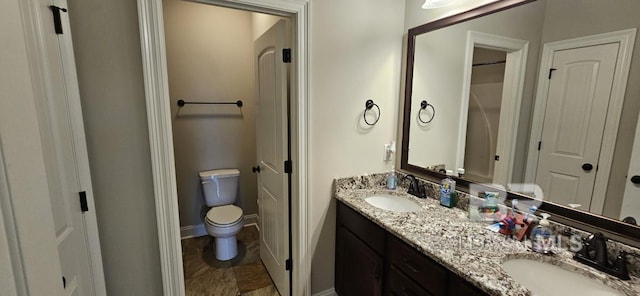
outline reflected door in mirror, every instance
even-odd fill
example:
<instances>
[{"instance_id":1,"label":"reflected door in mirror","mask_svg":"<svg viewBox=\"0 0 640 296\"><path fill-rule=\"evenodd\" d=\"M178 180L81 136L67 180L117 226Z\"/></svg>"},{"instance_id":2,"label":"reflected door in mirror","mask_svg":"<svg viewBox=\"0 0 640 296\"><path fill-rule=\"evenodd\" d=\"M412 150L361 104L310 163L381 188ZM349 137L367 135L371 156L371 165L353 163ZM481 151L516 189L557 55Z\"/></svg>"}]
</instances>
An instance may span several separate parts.
<instances>
[{"instance_id":1,"label":"reflected door in mirror","mask_svg":"<svg viewBox=\"0 0 640 296\"><path fill-rule=\"evenodd\" d=\"M553 67L550 71L550 79L546 111L544 119L541 148L536 181L542 188L545 195L543 199L562 204L573 205L589 211L594 185L598 176L597 166L601 148L605 123L619 47L616 43L557 51L553 55Z\"/></svg>"}]
</instances>

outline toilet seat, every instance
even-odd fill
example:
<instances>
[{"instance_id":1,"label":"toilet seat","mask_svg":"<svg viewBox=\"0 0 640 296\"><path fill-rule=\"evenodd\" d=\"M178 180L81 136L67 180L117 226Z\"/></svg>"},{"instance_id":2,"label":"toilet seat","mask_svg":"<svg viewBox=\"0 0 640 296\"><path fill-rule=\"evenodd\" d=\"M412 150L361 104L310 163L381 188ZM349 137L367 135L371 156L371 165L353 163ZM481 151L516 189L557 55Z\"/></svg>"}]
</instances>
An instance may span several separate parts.
<instances>
[{"instance_id":1,"label":"toilet seat","mask_svg":"<svg viewBox=\"0 0 640 296\"><path fill-rule=\"evenodd\" d=\"M226 205L224 206L214 207L209 210L206 215L206 220L207 224L214 226L227 227L232 226L241 222L243 217L243 212L241 208L234 205Z\"/></svg>"}]
</instances>

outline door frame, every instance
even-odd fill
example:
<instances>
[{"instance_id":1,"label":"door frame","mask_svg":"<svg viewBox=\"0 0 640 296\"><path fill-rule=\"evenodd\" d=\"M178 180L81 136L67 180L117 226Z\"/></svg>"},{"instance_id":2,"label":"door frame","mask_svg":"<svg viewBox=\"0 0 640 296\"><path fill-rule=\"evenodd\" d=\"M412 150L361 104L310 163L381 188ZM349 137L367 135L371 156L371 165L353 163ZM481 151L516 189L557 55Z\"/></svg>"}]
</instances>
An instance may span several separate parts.
<instances>
[{"instance_id":1,"label":"door frame","mask_svg":"<svg viewBox=\"0 0 640 296\"><path fill-rule=\"evenodd\" d=\"M592 195L592 200L589 212L596 213L602 213L604 206L609 177L611 169L619 125L625 94L637 28L623 30L551 42L544 44L539 66L538 83L531 129L525 176L525 183L535 183L539 158L538 143L541 139L549 87L548 69L552 68L553 56L555 51L613 43L619 43L620 47L614 77L609 105L607 112L600 154L597 165L598 169Z\"/></svg>"},{"instance_id":2,"label":"door frame","mask_svg":"<svg viewBox=\"0 0 640 296\"><path fill-rule=\"evenodd\" d=\"M494 172L494 179L502 180L503 187L512 181L513 169L521 103L523 94L529 42L522 40L479 32L468 31L467 37L464 72L458 134L457 161L457 167L464 167L465 147L462 143L466 143L467 126L470 95L474 46L507 52L507 64L505 68L499 129L497 147L497 151L504 151L505 166L498 170L494 166L494 171L501 171L497 176ZM505 94L513 98L505 104ZM512 139L510 143L507 139Z\"/></svg>"},{"instance_id":3,"label":"door frame","mask_svg":"<svg viewBox=\"0 0 640 296\"><path fill-rule=\"evenodd\" d=\"M162 0L137 0L143 65L146 104L155 199L160 254L164 295L184 295L185 291L181 250L172 132L163 18ZM311 230L308 221L308 195L309 111L309 0L198 0L197 2L245 10L268 13L291 17L293 35L292 46L294 47L291 70L291 159L293 163L291 205L293 270L292 279L292 295L310 295L310 275L311 257L308 251Z\"/></svg>"}]
</instances>

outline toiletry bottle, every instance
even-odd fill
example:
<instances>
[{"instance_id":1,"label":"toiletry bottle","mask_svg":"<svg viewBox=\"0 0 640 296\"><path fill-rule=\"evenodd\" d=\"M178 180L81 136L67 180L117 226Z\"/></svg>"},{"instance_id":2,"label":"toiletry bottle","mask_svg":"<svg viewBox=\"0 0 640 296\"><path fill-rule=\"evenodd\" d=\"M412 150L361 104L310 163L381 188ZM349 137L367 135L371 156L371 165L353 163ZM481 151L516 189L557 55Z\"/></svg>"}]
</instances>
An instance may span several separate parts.
<instances>
[{"instance_id":1,"label":"toiletry bottle","mask_svg":"<svg viewBox=\"0 0 640 296\"><path fill-rule=\"evenodd\" d=\"M451 177L453 170L447 170L447 177L441 181L440 192L440 204L447 207L454 207L456 202L456 197L455 188L456 182Z\"/></svg>"},{"instance_id":2,"label":"toiletry bottle","mask_svg":"<svg viewBox=\"0 0 640 296\"><path fill-rule=\"evenodd\" d=\"M547 254L551 253L551 251L553 244L553 236L548 219L550 215L546 213L541 214L543 218L539 221L538 225L532 230L531 235L532 251L540 253Z\"/></svg>"},{"instance_id":3,"label":"toiletry bottle","mask_svg":"<svg viewBox=\"0 0 640 296\"><path fill-rule=\"evenodd\" d=\"M464 178L465 170L464 168L459 168L457 169L458 177L460 178Z\"/></svg>"},{"instance_id":4,"label":"toiletry bottle","mask_svg":"<svg viewBox=\"0 0 640 296\"><path fill-rule=\"evenodd\" d=\"M395 190L397 186L397 176L394 169L387 175L386 181L386 185L387 189L391 190Z\"/></svg>"}]
</instances>

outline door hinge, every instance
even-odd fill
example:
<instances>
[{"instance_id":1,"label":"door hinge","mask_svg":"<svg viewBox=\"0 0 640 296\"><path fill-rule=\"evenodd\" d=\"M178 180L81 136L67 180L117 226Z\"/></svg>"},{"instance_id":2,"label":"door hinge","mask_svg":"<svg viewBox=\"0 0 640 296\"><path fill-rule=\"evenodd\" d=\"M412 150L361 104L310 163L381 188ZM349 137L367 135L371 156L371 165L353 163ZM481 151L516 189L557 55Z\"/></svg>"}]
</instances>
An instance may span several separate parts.
<instances>
[{"instance_id":1,"label":"door hinge","mask_svg":"<svg viewBox=\"0 0 640 296\"><path fill-rule=\"evenodd\" d=\"M53 19L55 32L57 34L63 34L62 22L61 21L60 11L65 12L67 12L67 9L51 5L51 6L48 7L51 9L53 15Z\"/></svg>"},{"instance_id":2,"label":"door hinge","mask_svg":"<svg viewBox=\"0 0 640 296\"><path fill-rule=\"evenodd\" d=\"M83 192L79 192L80 205L82 212L86 212L88 211L88 207L86 193L85 191L81 191Z\"/></svg>"},{"instance_id":3,"label":"door hinge","mask_svg":"<svg viewBox=\"0 0 640 296\"><path fill-rule=\"evenodd\" d=\"M494 159L496 160L494 161L499 161L500 160L500 156L499 155L495 155Z\"/></svg>"},{"instance_id":4,"label":"door hinge","mask_svg":"<svg viewBox=\"0 0 640 296\"><path fill-rule=\"evenodd\" d=\"M555 68L550 68L549 71L548 79L551 79L553 71L558 70Z\"/></svg>"},{"instance_id":5,"label":"door hinge","mask_svg":"<svg viewBox=\"0 0 640 296\"><path fill-rule=\"evenodd\" d=\"M287 271L292 270L292 261L291 259L287 259L285 262L285 268Z\"/></svg>"},{"instance_id":6,"label":"door hinge","mask_svg":"<svg viewBox=\"0 0 640 296\"><path fill-rule=\"evenodd\" d=\"M282 52L283 62L286 63L291 63L291 48L284 48Z\"/></svg>"},{"instance_id":7,"label":"door hinge","mask_svg":"<svg viewBox=\"0 0 640 296\"><path fill-rule=\"evenodd\" d=\"M541 146L542 142L540 140L538 143L537 150L540 151L541 150Z\"/></svg>"},{"instance_id":8,"label":"door hinge","mask_svg":"<svg viewBox=\"0 0 640 296\"><path fill-rule=\"evenodd\" d=\"M291 174L292 172L292 164L291 160L286 160L284 163L284 172L288 174Z\"/></svg>"}]
</instances>

